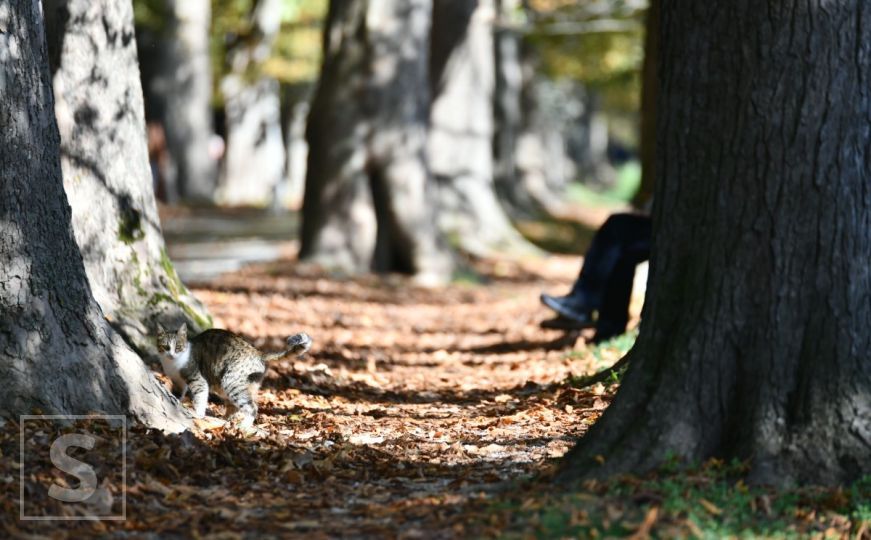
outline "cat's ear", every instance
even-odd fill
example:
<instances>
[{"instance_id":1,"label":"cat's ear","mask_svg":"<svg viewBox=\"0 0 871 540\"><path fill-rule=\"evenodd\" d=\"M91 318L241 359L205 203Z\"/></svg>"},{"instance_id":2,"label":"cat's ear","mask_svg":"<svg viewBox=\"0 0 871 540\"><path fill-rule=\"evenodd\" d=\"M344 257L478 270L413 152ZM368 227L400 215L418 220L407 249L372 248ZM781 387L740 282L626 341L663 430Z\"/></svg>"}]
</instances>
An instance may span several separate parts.
<instances>
[{"instance_id":1,"label":"cat's ear","mask_svg":"<svg viewBox=\"0 0 871 540\"><path fill-rule=\"evenodd\" d=\"M166 331L161 324L157 323L157 327L156 325L158 335L165 335L166 333Z\"/></svg>"},{"instance_id":2,"label":"cat's ear","mask_svg":"<svg viewBox=\"0 0 871 540\"><path fill-rule=\"evenodd\" d=\"M182 323L177 332L178 337L183 339L186 338L187 334L187 327L186 323Z\"/></svg>"}]
</instances>

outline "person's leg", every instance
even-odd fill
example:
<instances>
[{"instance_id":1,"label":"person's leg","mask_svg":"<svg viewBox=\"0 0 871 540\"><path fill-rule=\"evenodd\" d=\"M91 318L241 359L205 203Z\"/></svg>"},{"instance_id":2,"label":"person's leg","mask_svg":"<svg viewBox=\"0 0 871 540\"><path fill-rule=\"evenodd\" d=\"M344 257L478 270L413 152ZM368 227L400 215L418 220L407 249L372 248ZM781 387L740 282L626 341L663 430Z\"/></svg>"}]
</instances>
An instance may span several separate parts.
<instances>
[{"instance_id":1,"label":"person's leg","mask_svg":"<svg viewBox=\"0 0 871 540\"><path fill-rule=\"evenodd\" d=\"M610 216L596 234L586 254L578 277L572 288L570 295L577 298L582 298L594 309L599 309L602 305L605 289L615 266L622 257L627 248L641 242L650 242L651 221L650 216L624 213Z\"/></svg>"},{"instance_id":2,"label":"person's leg","mask_svg":"<svg viewBox=\"0 0 871 540\"><path fill-rule=\"evenodd\" d=\"M636 266L640 263L649 259L650 251L650 240L639 242L625 249L623 255L615 264L606 286L602 304L596 324L596 333L592 342L600 342L625 332L629 316L628 311Z\"/></svg>"},{"instance_id":3,"label":"person's leg","mask_svg":"<svg viewBox=\"0 0 871 540\"><path fill-rule=\"evenodd\" d=\"M650 234L650 217L636 214L615 214L610 216L596 234L585 256L580 273L569 294L563 297L557 297L545 294L541 294L541 301L559 314L580 322L592 323L592 311L602 309L606 286L615 266L622 256L627 247L642 242L649 242Z\"/></svg>"}]
</instances>

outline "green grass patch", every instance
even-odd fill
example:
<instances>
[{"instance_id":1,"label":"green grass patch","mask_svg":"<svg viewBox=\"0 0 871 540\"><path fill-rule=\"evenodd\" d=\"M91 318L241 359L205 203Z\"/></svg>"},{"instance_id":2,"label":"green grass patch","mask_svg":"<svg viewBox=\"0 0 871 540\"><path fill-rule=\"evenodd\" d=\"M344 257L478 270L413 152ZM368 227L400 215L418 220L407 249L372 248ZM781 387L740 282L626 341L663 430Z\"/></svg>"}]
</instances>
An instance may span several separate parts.
<instances>
[{"instance_id":1,"label":"green grass patch","mask_svg":"<svg viewBox=\"0 0 871 540\"><path fill-rule=\"evenodd\" d=\"M626 163L617 169L616 181L611 189L603 190L595 190L579 182L571 183L566 190L566 200L585 206L609 206L625 204L631 201L640 187L641 181L641 163L633 160Z\"/></svg>"},{"instance_id":2,"label":"green grass patch","mask_svg":"<svg viewBox=\"0 0 871 540\"><path fill-rule=\"evenodd\" d=\"M588 348L569 352L566 356L570 358L591 358L593 367L597 370L603 369L614 364L626 355L633 346L638 336L637 328ZM565 382L569 385L580 388L588 386L590 377L595 374L580 376L569 376ZM612 371L609 380L603 382L607 384L619 383L625 369Z\"/></svg>"},{"instance_id":3,"label":"green grass patch","mask_svg":"<svg viewBox=\"0 0 871 540\"><path fill-rule=\"evenodd\" d=\"M812 536L823 538L856 537L871 534L871 476L867 476L846 488L804 487L784 490L746 485L742 480L747 471L744 463L725 464L717 459L698 467L687 469L677 462L643 478L623 477L604 483L591 481L572 491L555 493L550 484L529 485L525 492L494 504L490 511L488 531L504 538L586 538L625 537L637 534L661 538L685 537L702 538L800 538Z\"/></svg>"},{"instance_id":4,"label":"green grass patch","mask_svg":"<svg viewBox=\"0 0 871 540\"><path fill-rule=\"evenodd\" d=\"M619 357L625 356L633 346L638 336L638 329L636 328L595 345L590 349L590 353L600 362L606 360L606 356L609 361L615 354Z\"/></svg>"}]
</instances>

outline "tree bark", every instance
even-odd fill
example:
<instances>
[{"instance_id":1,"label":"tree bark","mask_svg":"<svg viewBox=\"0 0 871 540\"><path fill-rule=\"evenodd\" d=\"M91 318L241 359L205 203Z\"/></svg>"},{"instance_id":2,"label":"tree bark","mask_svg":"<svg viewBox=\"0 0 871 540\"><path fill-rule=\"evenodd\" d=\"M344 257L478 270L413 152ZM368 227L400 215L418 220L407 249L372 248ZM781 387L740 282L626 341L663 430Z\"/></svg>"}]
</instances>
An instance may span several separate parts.
<instances>
[{"instance_id":1,"label":"tree bark","mask_svg":"<svg viewBox=\"0 0 871 540\"><path fill-rule=\"evenodd\" d=\"M73 235L70 212L62 182L59 133L55 119L41 5L38 0L12 0L0 6L0 122L0 179L0 217L4 225L0 229L0 318L0 377L4 382L4 391L0 395L0 415L9 417L39 411L48 414L83 414L96 411L113 414L128 414L149 425L178 431L188 422L181 408L138 358L110 328L91 295L83 263Z\"/></svg>"},{"instance_id":2,"label":"tree bark","mask_svg":"<svg viewBox=\"0 0 871 540\"><path fill-rule=\"evenodd\" d=\"M441 282L449 277L452 263L450 254L436 230L431 182L425 153L429 104L428 51L432 5L430 0L333 0L330 5L324 36L324 59L320 79L313 99L307 129L309 149L303 212L301 257L347 272L398 271L416 274L421 282Z\"/></svg>"},{"instance_id":3,"label":"tree bark","mask_svg":"<svg viewBox=\"0 0 871 540\"><path fill-rule=\"evenodd\" d=\"M217 166L209 153L209 140L213 133L211 101L212 93L212 78L209 51L209 32L211 13L210 0L165 0L169 18L166 28L155 44L156 72L152 80L149 94L157 99L158 116L162 121L172 162L168 193L171 203L180 198L191 202L208 203L213 201L217 184Z\"/></svg>"},{"instance_id":4,"label":"tree bark","mask_svg":"<svg viewBox=\"0 0 871 540\"><path fill-rule=\"evenodd\" d=\"M43 0L46 20L48 50L53 76L56 116L61 136L61 161L65 190L72 209L73 230L83 258L92 292L107 319L135 350L152 360L157 360L155 339L157 322L174 329L183 321L199 331L211 327L211 319L205 309L181 283L167 255L159 223L147 153L141 84L137 64L131 2L103 0Z\"/></svg>"},{"instance_id":5,"label":"tree bark","mask_svg":"<svg viewBox=\"0 0 871 540\"><path fill-rule=\"evenodd\" d=\"M237 205L264 205L277 202L277 193L284 179L285 151L282 135L281 120L280 89L276 79L261 76L250 82L252 68L268 58L280 28L282 0L259 0L251 12L252 33L228 54L231 71L220 81L226 109L227 149L224 161L218 199L222 204Z\"/></svg>"},{"instance_id":6,"label":"tree bark","mask_svg":"<svg viewBox=\"0 0 871 540\"><path fill-rule=\"evenodd\" d=\"M440 202L438 216L441 230L457 240L464 250L482 256L498 253L532 253L536 250L523 239L510 222L496 196L494 184L494 95L496 75L494 39L495 0L441 0L434 3L431 51L431 85L433 98L431 111L428 149L431 168L437 183Z\"/></svg>"},{"instance_id":7,"label":"tree bark","mask_svg":"<svg viewBox=\"0 0 871 540\"><path fill-rule=\"evenodd\" d=\"M783 1L761 12L757 3L744 0L725 4L679 1L662 4L656 201L654 207L654 243L644 320L623 384L609 410L566 459L563 479L650 470L672 455L695 461L711 457L749 459L751 480L781 484L796 482L845 483L871 472L871 302L871 236L867 233L871 224L871 147L868 142L871 116L871 13L862 2ZM604 466L594 465L597 454L605 458Z\"/></svg>"}]
</instances>

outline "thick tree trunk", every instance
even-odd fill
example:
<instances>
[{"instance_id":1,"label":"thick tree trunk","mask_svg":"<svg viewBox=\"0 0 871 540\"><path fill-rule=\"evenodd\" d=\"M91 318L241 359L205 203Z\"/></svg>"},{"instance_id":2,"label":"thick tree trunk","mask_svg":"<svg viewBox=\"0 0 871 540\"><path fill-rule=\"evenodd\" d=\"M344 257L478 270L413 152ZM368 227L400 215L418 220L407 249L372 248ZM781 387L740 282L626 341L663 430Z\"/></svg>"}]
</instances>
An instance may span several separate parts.
<instances>
[{"instance_id":1,"label":"thick tree trunk","mask_svg":"<svg viewBox=\"0 0 871 540\"><path fill-rule=\"evenodd\" d=\"M109 327L91 295L85 269L71 229L71 215L63 188L60 161L60 142L54 111L40 0L11 0L0 7L0 124L0 179L0 218L4 222L0 230L0 304L0 379L5 383L0 398L0 416L14 416L39 410L45 413L83 414L95 411L128 414L148 424L167 429L181 429L187 421L182 410L139 359Z\"/></svg>"},{"instance_id":2,"label":"thick tree trunk","mask_svg":"<svg viewBox=\"0 0 871 540\"><path fill-rule=\"evenodd\" d=\"M216 164L209 152L209 140L213 133L211 101L212 85L209 51L209 32L211 13L210 0L165 0L169 18L167 26L157 45L158 63L150 94L158 99L168 147L173 163L174 178L170 178L170 198L180 198L195 202L210 202L214 199L217 180Z\"/></svg>"},{"instance_id":3,"label":"thick tree trunk","mask_svg":"<svg viewBox=\"0 0 871 540\"><path fill-rule=\"evenodd\" d=\"M425 152L429 104L428 51L432 3L428 0L332 0L325 31L324 62L312 105L307 128L309 148L303 215L301 256L347 272L384 271L394 270L415 273L422 282L441 282L449 276L452 260L436 229L432 190Z\"/></svg>"},{"instance_id":4,"label":"thick tree trunk","mask_svg":"<svg viewBox=\"0 0 871 540\"><path fill-rule=\"evenodd\" d=\"M280 88L276 79L262 77L250 82L252 66L267 60L280 27L282 0L259 0L251 13L252 35L229 53L231 71L221 82L221 90L224 97L226 112L227 146L218 198L220 203L232 205L263 205L275 202L278 191L284 178L285 150L282 136L281 121Z\"/></svg>"},{"instance_id":5,"label":"thick tree trunk","mask_svg":"<svg viewBox=\"0 0 871 540\"><path fill-rule=\"evenodd\" d=\"M494 40L495 0L441 0L434 3L431 54L432 103L428 149L431 168L439 190L439 221L442 231L458 240L463 249L477 255L490 255L496 253L530 253L536 251L513 227L496 197L494 186L494 160L493 155L494 119L495 57Z\"/></svg>"},{"instance_id":6,"label":"thick tree trunk","mask_svg":"<svg viewBox=\"0 0 871 540\"><path fill-rule=\"evenodd\" d=\"M82 254L93 294L109 321L139 353L156 361L156 323L173 328L183 321L200 330L210 327L211 320L203 307L180 282L167 256L159 224L146 147L141 85L137 65L131 2L121 0L43 0L46 20L48 50L53 74L56 116L61 136L61 162L66 193L72 208L73 229Z\"/></svg>"},{"instance_id":7,"label":"thick tree trunk","mask_svg":"<svg viewBox=\"0 0 871 540\"><path fill-rule=\"evenodd\" d=\"M673 454L693 461L713 457L748 459L752 465L751 479L769 482L848 482L871 472L871 273L868 262L871 258L871 147L868 142L871 117L871 12L860 2L785 1L760 12L758 4L746 0L730 3L666 2L662 6L658 157L653 253L644 322L620 391L605 415L566 460L565 478L649 470ZM604 466L594 465L596 454L605 458Z\"/></svg>"}]
</instances>

